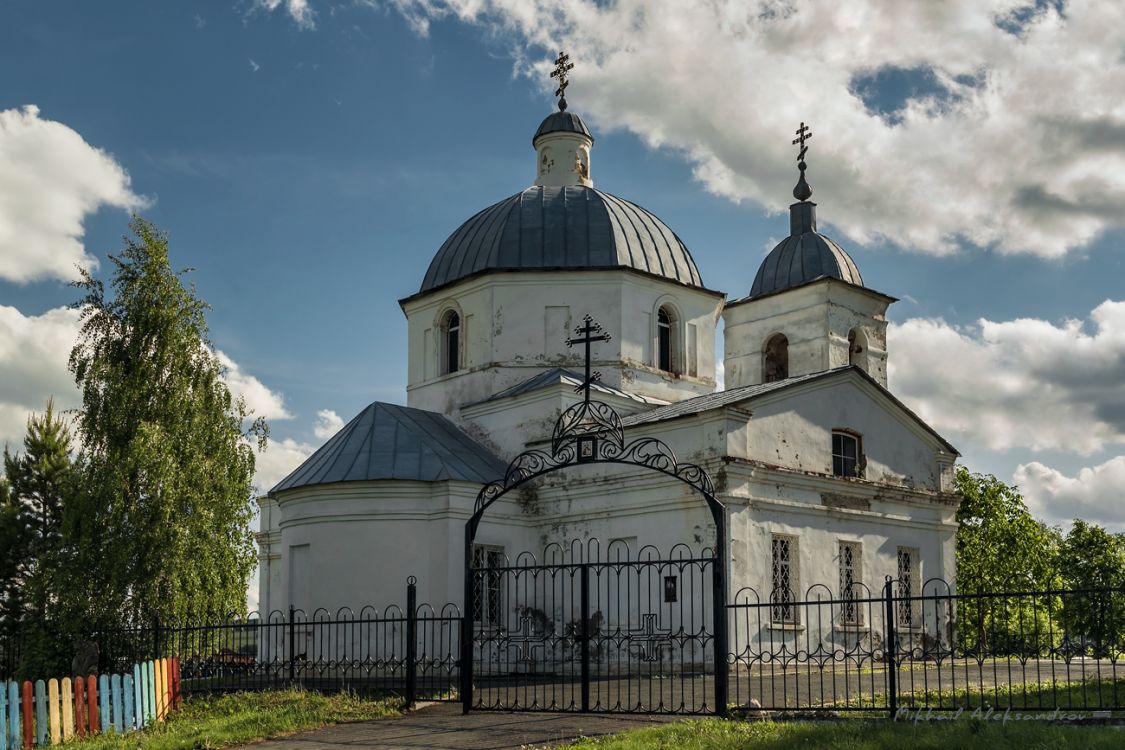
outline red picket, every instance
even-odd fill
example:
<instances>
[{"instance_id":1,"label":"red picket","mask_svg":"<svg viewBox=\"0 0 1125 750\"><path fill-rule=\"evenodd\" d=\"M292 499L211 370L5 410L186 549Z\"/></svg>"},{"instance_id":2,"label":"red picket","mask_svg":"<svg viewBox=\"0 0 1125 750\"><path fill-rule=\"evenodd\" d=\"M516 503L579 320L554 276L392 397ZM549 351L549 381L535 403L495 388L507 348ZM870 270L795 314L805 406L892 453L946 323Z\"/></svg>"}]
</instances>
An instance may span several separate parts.
<instances>
[{"instance_id":1,"label":"red picket","mask_svg":"<svg viewBox=\"0 0 1125 750\"><path fill-rule=\"evenodd\" d=\"M98 704L98 694L97 679L96 675L89 675L87 679L87 687L88 727L91 734L99 732L100 716Z\"/></svg>"},{"instance_id":2,"label":"red picket","mask_svg":"<svg viewBox=\"0 0 1125 750\"><path fill-rule=\"evenodd\" d=\"M171 681L172 691L172 708L177 709L181 706L182 702L180 666L180 662L179 657L173 657L170 659L172 680Z\"/></svg>"},{"instance_id":3,"label":"red picket","mask_svg":"<svg viewBox=\"0 0 1125 750\"><path fill-rule=\"evenodd\" d=\"M33 703L33 684L29 681L25 681L22 686L22 722L23 748L32 748L34 744Z\"/></svg>"},{"instance_id":4,"label":"red picket","mask_svg":"<svg viewBox=\"0 0 1125 750\"><path fill-rule=\"evenodd\" d=\"M80 676L76 676L73 680L74 714L76 737L83 738L86 734L86 713L85 696L84 692L85 682L84 678Z\"/></svg>"}]
</instances>

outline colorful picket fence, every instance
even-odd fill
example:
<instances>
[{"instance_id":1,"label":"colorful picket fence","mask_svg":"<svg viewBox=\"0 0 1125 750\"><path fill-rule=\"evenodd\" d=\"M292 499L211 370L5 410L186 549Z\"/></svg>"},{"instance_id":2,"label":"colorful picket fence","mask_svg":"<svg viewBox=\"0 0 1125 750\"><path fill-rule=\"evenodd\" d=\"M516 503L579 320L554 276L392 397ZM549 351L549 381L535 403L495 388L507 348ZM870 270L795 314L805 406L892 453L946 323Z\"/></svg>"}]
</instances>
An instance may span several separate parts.
<instances>
[{"instance_id":1,"label":"colorful picket fence","mask_svg":"<svg viewBox=\"0 0 1125 750\"><path fill-rule=\"evenodd\" d=\"M178 657L135 664L131 674L94 676L18 682L0 682L0 750L16 750L53 745L100 732L112 731L120 733L142 728L163 720L181 703L180 668Z\"/></svg>"}]
</instances>

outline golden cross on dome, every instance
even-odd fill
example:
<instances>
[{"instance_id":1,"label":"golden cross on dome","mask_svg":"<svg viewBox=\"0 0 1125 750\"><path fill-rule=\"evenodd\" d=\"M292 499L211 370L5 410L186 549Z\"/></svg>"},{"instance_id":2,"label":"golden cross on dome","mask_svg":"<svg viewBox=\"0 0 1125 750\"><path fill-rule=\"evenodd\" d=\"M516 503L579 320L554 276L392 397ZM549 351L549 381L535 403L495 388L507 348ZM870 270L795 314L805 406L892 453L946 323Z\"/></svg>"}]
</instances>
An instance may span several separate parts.
<instances>
[{"instance_id":1,"label":"golden cross on dome","mask_svg":"<svg viewBox=\"0 0 1125 750\"><path fill-rule=\"evenodd\" d=\"M567 76L568 72L575 67L573 63L569 62L569 55L561 51L555 61L556 68L550 75L551 78L558 78L558 85L555 94L559 99L559 110L564 112L567 106L565 96L565 91L569 83Z\"/></svg>"}]
</instances>

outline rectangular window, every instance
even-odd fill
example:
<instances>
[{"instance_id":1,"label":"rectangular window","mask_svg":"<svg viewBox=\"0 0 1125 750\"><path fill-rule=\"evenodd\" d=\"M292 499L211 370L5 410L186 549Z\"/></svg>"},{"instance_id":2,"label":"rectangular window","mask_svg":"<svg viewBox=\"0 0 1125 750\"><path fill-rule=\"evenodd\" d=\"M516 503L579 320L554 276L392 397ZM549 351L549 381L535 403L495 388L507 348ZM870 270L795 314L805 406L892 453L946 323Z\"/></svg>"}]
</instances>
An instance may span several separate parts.
<instances>
[{"instance_id":1,"label":"rectangular window","mask_svg":"<svg viewBox=\"0 0 1125 750\"><path fill-rule=\"evenodd\" d=\"M832 463L834 475L844 477L854 477L858 476L857 470L860 458L860 451L859 438L852 434L844 432L832 432Z\"/></svg>"},{"instance_id":2,"label":"rectangular window","mask_svg":"<svg viewBox=\"0 0 1125 750\"><path fill-rule=\"evenodd\" d=\"M901 600L897 602L897 620L899 626L909 628L914 627L917 619L918 602L910 598L916 596L920 587L919 580L920 573L918 552L917 548L897 547L897 573L896 584L897 592L896 596Z\"/></svg>"},{"instance_id":3,"label":"rectangular window","mask_svg":"<svg viewBox=\"0 0 1125 750\"><path fill-rule=\"evenodd\" d=\"M473 614L474 622L487 626L501 626L503 612L501 579L502 571L498 570L506 565L502 546L474 544L473 549L473 567L474 605Z\"/></svg>"},{"instance_id":4,"label":"rectangular window","mask_svg":"<svg viewBox=\"0 0 1125 750\"><path fill-rule=\"evenodd\" d=\"M839 541L839 593L841 601L840 611L842 624L849 625L862 625L862 607L855 602L856 598L861 598L862 571L861 546L858 542Z\"/></svg>"},{"instance_id":5,"label":"rectangular window","mask_svg":"<svg viewBox=\"0 0 1125 750\"><path fill-rule=\"evenodd\" d=\"M774 534L772 538L772 555L771 568L772 572L771 621L775 624L799 624L799 618L796 603L799 584L798 557L798 543L796 537Z\"/></svg>"}]
</instances>

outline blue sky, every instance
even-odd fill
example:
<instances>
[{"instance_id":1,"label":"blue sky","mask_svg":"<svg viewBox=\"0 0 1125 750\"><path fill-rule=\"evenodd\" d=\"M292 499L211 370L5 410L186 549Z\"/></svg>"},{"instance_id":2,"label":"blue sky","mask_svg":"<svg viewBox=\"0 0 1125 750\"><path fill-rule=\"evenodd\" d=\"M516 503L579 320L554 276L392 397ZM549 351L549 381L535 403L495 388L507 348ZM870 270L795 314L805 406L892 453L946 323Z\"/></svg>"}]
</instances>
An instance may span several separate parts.
<instances>
[{"instance_id":1,"label":"blue sky","mask_svg":"<svg viewBox=\"0 0 1125 750\"><path fill-rule=\"evenodd\" d=\"M576 63L569 101L596 131L592 174L598 187L637 202L663 218L691 248L707 285L739 298L747 292L764 252L789 231L785 209L795 176L790 133L802 119L813 126L809 165L822 228L852 252L869 286L902 299L892 307L892 388L964 451L967 466L1025 484L1039 513L1058 521L1080 514L1119 526L1125 517L1113 492L1125 478L1125 314L1122 302L1122 187L1114 173L1125 148L1121 59L1066 72L1074 89L1105 91L1069 109L1063 91L1033 91L1018 76L1040 62L1045 65L1085 24L1112 25L1113 4L1065 17L1048 5L988 30L998 53L972 61L953 43L891 56L837 63L829 33L849 23L838 13L821 18L824 37L794 41L761 18L746 22L770 55L740 62L721 57L722 45L735 43L723 24L708 25L706 4L669 5L666 18L687 13L671 35L634 3L605 4L597 27L585 28L593 4L486 1L482 12L460 2L261 2L6 3L0 10L0 108L32 132L52 122L80 137L89 153L128 174L113 198L70 175L14 182L37 164L29 146L0 129L0 173L0 272L0 377L0 441L19 439L24 414L65 386L65 347L39 345L67 325L56 310L75 299L64 272L47 269L52 237L72 237L106 270L105 256L120 247L131 204L169 233L175 266L192 267L200 295L210 303L212 336L270 420L278 450L264 464L275 475L319 443L334 421L317 415L327 409L346 420L372 400L405 402L405 321L396 301L416 291L429 260L448 234L475 211L530 184L535 169L529 137L554 104L543 71L557 44L568 44ZM69 227L44 227L42 246L4 233L4 221L57 188L86 196ZM899 32L895 44L922 45L932 32L958 38L955 17ZM1094 52L1125 49L1121 37L1084 34ZM1055 135L1033 136L1055 114L1066 120ZM698 49L711 45L722 62L699 63ZM3 255L21 258L18 272L2 266ZM947 165L962 157L976 177ZM872 41L891 35L871 23Z\"/></svg>"}]
</instances>

